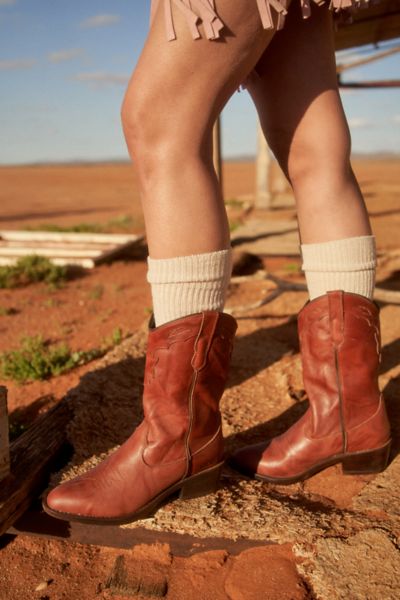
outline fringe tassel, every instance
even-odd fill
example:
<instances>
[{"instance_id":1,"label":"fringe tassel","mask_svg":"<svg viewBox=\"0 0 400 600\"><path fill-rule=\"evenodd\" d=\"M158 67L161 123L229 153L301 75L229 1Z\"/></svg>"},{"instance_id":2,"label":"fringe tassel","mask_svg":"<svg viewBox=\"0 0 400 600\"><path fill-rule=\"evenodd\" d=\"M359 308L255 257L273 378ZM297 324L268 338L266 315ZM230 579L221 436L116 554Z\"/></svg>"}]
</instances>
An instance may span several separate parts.
<instances>
[{"instance_id":1,"label":"fringe tassel","mask_svg":"<svg viewBox=\"0 0 400 600\"><path fill-rule=\"evenodd\" d=\"M286 8L282 2L278 0L257 0L257 4L261 19L263 27L266 29L270 29L274 28L274 25L271 12L271 6L278 13L278 17L277 30L282 29L284 22L284 18L287 13Z\"/></svg>"},{"instance_id":2,"label":"fringe tassel","mask_svg":"<svg viewBox=\"0 0 400 600\"><path fill-rule=\"evenodd\" d=\"M172 12L172 2L182 12L185 17L193 39L199 39L201 35L197 25L202 21L206 36L210 40L220 37L220 30L225 26L218 16L215 10L215 0L164 0L164 7L166 23L167 37L169 41L176 39L176 33L174 28Z\"/></svg>"},{"instance_id":3,"label":"fringe tassel","mask_svg":"<svg viewBox=\"0 0 400 600\"><path fill-rule=\"evenodd\" d=\"M167 41L175 40L177 36L174 27L172 5L176 6L184 16L194 40L202 38L198 26L202 22L207 39L212 40L220 38L220 32L224 26L215 9L215 0L151 0L150 26L153 20L158 4L163 1ZM274 29L274 23L272 15L272 8L278 16L276 30L282 29L284 25L288 2L287 0L256 0L262 24L265 29ZM336 12L343 10L362 7L370 5L370 0L299 0L303 18L309 18L312 12L311 3L321 5L329 1L329 8Z\"/></svg>"},{"instance_id":4,"label":"fringe tassel","mask_svg":"<svg viewBox=\"0 0 400 600\"><path fill-rule=\"evenodd\" d=\"M338 11L342 9L348 9L353 7L353 6L361 4L361 2L356 0L331 0L330 5L331 10Z\"/></svg>"}]
</instances>

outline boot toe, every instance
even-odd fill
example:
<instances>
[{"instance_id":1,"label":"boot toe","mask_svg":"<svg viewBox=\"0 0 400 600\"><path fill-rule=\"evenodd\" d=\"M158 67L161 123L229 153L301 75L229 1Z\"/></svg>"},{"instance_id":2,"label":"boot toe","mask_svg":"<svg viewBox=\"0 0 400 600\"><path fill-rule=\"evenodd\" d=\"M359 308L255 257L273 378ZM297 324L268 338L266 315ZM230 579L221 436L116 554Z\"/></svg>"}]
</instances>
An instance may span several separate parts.
<instances>
[{"instance_id":1,"label":"boot toe","mask_svg":"<svg viewBox=\"0 0 400 600\"><path fill-rule=\"evenodd\" d=\"M86 515L89 513L88 500L80 482L76 481L68 482L58 486L50 491L44 501L43 506L47 512L74 515Z\"/></svg>"}]
</instances>

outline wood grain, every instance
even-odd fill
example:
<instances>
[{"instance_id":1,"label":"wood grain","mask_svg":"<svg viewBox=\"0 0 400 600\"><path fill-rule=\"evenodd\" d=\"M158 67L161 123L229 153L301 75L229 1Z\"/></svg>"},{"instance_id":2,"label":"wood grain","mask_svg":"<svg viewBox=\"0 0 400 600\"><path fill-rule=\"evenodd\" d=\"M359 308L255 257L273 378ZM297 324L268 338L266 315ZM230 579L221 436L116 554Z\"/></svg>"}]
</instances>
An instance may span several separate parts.
<instances>
[{"instance_id":1,"label":"wood grain","mask_svg":"<svg viewBox=\"0 0 400 600\"><path fill-rule=\"evenodd\" d=\"M42 490L46 484L53 464L66 440L66 427L73 414L72 403L64 398L60 403L51 409L34 423L29 429L10 445L10 475L0 483L0 535L6 532L11 525L21 516L30 505L32 501Z\"/></svg>"},{"instance_id":2,"label":"wood grain","mask_svg":"<svg viewBox=\"0 0 400 600\"><path fill-rule=\"evenodd\" d=\"M9 439L8 411L7 410L7 388L3 386L0 386L0 482L8 476L10 471Z\"/></svg>"}]
</instances>

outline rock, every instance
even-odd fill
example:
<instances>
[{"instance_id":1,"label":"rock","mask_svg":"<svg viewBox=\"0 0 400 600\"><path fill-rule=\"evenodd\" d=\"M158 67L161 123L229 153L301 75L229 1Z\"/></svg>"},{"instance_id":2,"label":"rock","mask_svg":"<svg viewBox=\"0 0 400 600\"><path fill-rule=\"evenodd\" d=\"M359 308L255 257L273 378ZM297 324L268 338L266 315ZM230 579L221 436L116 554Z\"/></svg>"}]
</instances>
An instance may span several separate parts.
<instances>
[{"instance_id":1,"label":"rock","mask_svg":"<svg viewBox=\"0 0 400 600\"><path fill-rule=\"evenodd\" d=\"M315 596L319 600L395 600L399 599L400 579L400 553L384 531L373 529L363 531L345 540L334 538L319 539L314 546L295 546L294 552L305 560L297 567L311 587Z\"/></svg>"},{"instance_id":2,"label":"rock","mask_svg":"<svg viewBox=\"0 0 400 600\"><path fill-rule=\"evenodd\" d=\"M366 511L383 511L388 515L397 520L400 518L400 456L398 456L389 466L384 472L380 474L363 489L360 494L354 497L353 502L353 507L359 510Z\"/></svg>"},{"instance_id":3,"label":"rock","mask_svg":"<svg viewBox=\"0 0 400 600\"><path fill-rule=\"evenodd\" d=\"M224 583L227 571L229 570L230 564L225 562L231 560L227 552L219 550L198 553L188 558L178 557L174 557L168 582L168 597L172 600L228 600L224 588Z\"/></svg>"},{"instance_id":4,"label":"rock","mask_svg":"<svg viewBox=\"0 0 400 600\"><path fill-rule=\"evenodd\" d=\"M42 591L48 588L48 582L46 581L44 581L39 584L38 585L35 589L35 591Z\"/></svg>"},{"instance_id":5,"label":"rock","mask_svg":"<svg viewBox=\"0 0 400 600\"><path fill-rule=\"evenodd\" d=\"M302 600L307 598L307 591L297 571L293 560L293 556L288 546L264 546L266 547L253 548L243 552L235 559L233 566L225 582L225 589L229 600Z\"/></svg>"}]
</instances>

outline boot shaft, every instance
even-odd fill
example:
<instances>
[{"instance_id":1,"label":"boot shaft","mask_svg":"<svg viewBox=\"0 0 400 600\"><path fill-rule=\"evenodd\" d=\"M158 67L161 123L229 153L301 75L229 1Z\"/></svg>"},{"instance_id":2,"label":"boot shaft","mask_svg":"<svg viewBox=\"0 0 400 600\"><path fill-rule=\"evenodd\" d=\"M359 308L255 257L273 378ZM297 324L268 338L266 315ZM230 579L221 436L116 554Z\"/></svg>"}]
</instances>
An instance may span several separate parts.
<instances>
[{"instance_id":1,"label":"boot shaft","mask_svg":"<svg viewBox=\"0 0 400 600\"><path fill-rule=\"evenodd\" d=\"M342 430L344 449L348 446L351 430L372 418L379 410L382 414L378 415L381 430L386 429L386 414L383 408L378 383L378 374L381 348L379 318L379 309L373 302L360 295L338 291L334 291L318 298L307 304L300 313L298 322L303 370L304 385L309 397L313 420L313 431L315 436L328 435Z\"/></svg>"},{"instance_id":2,"label":"boot shaft","mask_svg":"<svg viewBox=\"0 0 400 600\"><path fill-rule=\"evenodd\" d=\"M230 361L237 324L233 316L217 311L205 311L171 321L156 328L150 323L146 358L143 403L145 418L148 424L148 443L154 447L153 452L164 454L164 458L174 460L186 455L191 462L193 456L208 445L215 461L215 446L218 445L218 455L222 453L221 419L219 409L219 403L228 377ZM165 445L170 444L174 440L170 456L165 458Z\"/></svg>"}]
</instances>

